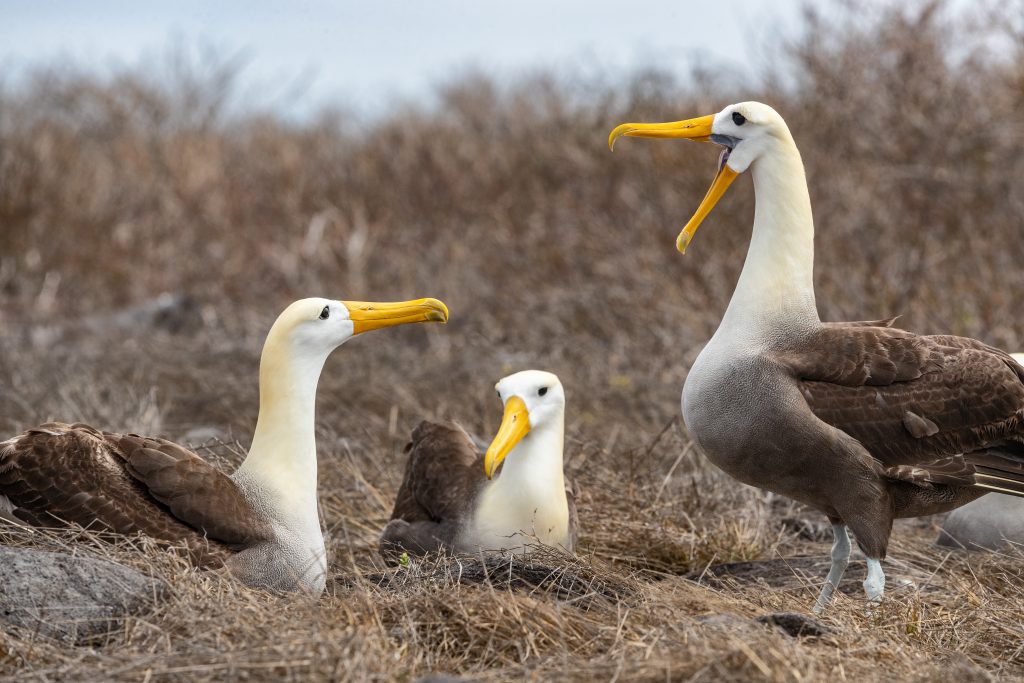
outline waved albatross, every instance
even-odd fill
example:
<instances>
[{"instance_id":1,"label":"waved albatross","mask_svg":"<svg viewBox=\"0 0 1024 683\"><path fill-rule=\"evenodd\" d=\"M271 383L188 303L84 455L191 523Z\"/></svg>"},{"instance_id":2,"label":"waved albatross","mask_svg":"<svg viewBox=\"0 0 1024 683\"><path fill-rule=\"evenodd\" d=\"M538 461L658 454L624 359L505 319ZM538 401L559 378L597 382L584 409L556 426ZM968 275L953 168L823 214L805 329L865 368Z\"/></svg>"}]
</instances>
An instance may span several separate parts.
<instances>
[{"instance_id":1,"label":"waved albatross","mask_svg":"<svg viewBox=\"0 0 1024 683\"><path fill-rule=\"evenodd\" d=\"M274 322L263 347L259 374L260 411L249 454L230 477L182 446L162 439L102 432L83 424L46 423L0 444L0 511L35 526L59 526L66 522L125 534L138 533L185 544L197 565L212 567L224 565L246 584L278 591L304 590L319 595L325 587L326 555L317 509L317 461L314 430L314 413L317 383L328 355L352 336L379 328L415 322L446 322L449 313L442 302L432 299L393 303L356 302L311 298L292 303Z\"/></svg>"},{"instance_id":2,"label":"waved albatross","mask_svg":"<svg viewBox=\"0 0 1024 683\"><path fill-rule=\"evenodd\" d=\"M869 601L880 601L884 591L883 560L894 519L951 510L993 490L1024 496L1024 369L1005 353L973 339L941 335L918 335L892 327L893 321L822 323L817 312L812 278L814 226L802 159L786 124L771 107L754 101L730 105L717 114L673 123L624 124L611 131L609 146L621 135L710 141L724 147L712 186L676 241L683 252L700 224L737 176L750 169L757 200L752 237L740 278L718 330L699 355L685 381L681 408L690 434L711 461L738 480L796 499L827 514L835 534L830 572L814 607L820 612L829 601L846 568L850 553L848 526L868 559L864 587Z\"/></svg>"},{"instance_id":3,"label":"waved albatross","mask_svg":"<svg viewBox=\"0 0 1024 683\"><path fill-rule=\"evenodd\" d=\"M557 375L529 369L504 378L495 385L505 409L501 426L485 454L480 454L470 437L458 424L422 422L413 432L405 475L389 523L381 534L380 552L405 551L420 554L446 548L457 552L510 551L518 555L527 552L527 544L538 542L574 552L577 528L574 488L563 472L564 411L565 395ZM504 461L500 474L494 473Z\"/></svg>"}]
</instances>

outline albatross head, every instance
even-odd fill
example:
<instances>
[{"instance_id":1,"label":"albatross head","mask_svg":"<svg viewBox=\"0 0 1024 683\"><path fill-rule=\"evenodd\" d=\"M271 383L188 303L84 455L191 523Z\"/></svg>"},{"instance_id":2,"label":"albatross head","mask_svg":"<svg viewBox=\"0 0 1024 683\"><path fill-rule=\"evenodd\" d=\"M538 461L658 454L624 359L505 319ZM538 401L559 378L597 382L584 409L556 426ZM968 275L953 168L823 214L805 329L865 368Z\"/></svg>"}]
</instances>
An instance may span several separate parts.
<instances>
[{"instance_id":1,"label":"albatross head","mask_svg":"<svg viewBox=\"0 0 1024 683\"><path fill-rule=\"evenodd\" d=\"M752 101L728 105L719 113L681 121L662 123L627 123L617 126L608 137L610 149L619 137L628 136L663 138L680 138L718 144L724 148L720 156L717 173L711 186L696 212L681 232L676 243L680 252L684 252L700 224L739 174L743 173L760 157L769 152L779 144L792 144L792 137L782 117L771 106Z\"/></svg>"},{"instance_id":2,"label":"albatross head","mask_svg":"<svg viewBox=\"0 0 1024 683\"><path fill-rule=\"evenodd\" d=\"M497 434L485 454L485 473L488 479L492 478L497 468L518 443L532 431L540 431L552 426L561 427L564 417L565 396L563 388L557 376L551 373L537 370L526 370L503 378L495 386L504 405L504 416Z\"/></svg>"},{"instance_id":3,"label":"albatross head","mask_svg":"<svg viewBox=\"0 0 1024 683\"><path fill-rule=\"evenodd\" d=\"M333 350L355 335L376 329L409 323L430 322L447 322L448 310L441 301L429 298L389 303L333 300L322 298L307 298L292 303L280 315L271 330L268 341L286 342L293 353L324 358Z\"/></svg>"}]
</instances>

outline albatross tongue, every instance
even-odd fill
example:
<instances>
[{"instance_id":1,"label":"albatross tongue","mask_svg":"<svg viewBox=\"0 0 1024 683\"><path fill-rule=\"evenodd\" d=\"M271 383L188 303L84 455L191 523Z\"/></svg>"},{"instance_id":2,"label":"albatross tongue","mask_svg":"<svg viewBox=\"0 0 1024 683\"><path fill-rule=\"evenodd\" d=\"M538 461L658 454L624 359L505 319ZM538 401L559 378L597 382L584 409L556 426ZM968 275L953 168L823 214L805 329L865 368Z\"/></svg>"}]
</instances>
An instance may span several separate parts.
<instances>
[{"instance_id":1,"label":"albatross tongue","mask_svg":"<svg viewBox=\"0 0 1024 683\"><path fill-rule=\"evenodd\" d=\"M720 173L725 165L731 153L732 149L728 147L723 147L719 157L717 171Z\"/></svg>"}]
</instances>

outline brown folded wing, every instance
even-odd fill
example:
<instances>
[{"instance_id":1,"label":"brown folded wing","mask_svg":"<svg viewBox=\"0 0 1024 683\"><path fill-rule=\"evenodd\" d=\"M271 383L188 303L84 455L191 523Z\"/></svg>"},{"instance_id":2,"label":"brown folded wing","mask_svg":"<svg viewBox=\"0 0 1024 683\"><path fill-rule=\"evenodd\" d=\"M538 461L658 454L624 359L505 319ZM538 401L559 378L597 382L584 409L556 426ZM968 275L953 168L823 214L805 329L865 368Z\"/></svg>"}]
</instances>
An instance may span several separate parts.
<instances>
[{"instance_id":1,"label":"brown folded wing","mask_svg":"<svg viewBox=\"0 0 1024 683\"><path fill-rule=\"evenodd\" d=\"M215 563L229 551L269 538L269 528L259 519L232 480L191 452L171 442L132 435L104 433L83 424L49 423L28 431L0 447L0 494L11 500L15 516L33 525L52 526L70 523L127 534L141 532L160 539L185 542L198 562Z\"/></svg>"},{"instance_id":2,"label":"brown folded wing","mask_svg":"<svg viewBox=\"0 0 1024 683\"><path fill-rule=\"evenodd\" d=\"M992 477L998 478L1005 491L1024 495L1024 370L1008 354L971 339L949 336L920 336L887 327L829 325L778 354L778 361L794 372L807 403L817 417L857 439L885 468L888 476L920 485L940 483L991 488Z\"/></svg>"},{"instance_id":3,"label":"brown folded wing","mask_svg":"<svg viewBox=\"0 0 1024 683\"><path fill-rule=\"evenodd\" d=\"M435 423L423 421L413 432L411 441L407 447L408 459L405 475L397 496L391 519L381 536L381 550L404 550L412 552L427 552L437 550L442 546L455 547L460 527L473 509L473 503L485 482L483 458L467 433L455 422Z\"/></svg>"}]
</instances>

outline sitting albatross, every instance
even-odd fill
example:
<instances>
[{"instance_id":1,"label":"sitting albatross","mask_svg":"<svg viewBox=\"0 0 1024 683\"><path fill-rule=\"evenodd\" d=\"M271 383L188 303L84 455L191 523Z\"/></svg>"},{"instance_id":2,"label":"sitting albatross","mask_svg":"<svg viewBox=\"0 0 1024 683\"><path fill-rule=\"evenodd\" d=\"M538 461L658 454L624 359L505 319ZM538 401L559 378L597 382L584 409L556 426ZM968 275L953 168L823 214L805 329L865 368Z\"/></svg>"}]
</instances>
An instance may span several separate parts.
<instances>
[{"instance_id":1,"label":"sitting albatross","mask_svg":"<svg viewBox=\"0 0 1024 683\"><path fill-rule=\"evenodd\" d=\"M406 471L390 520L381 535L380 552L405 551L420 554L446 548L457 552L508 551L522 555L533 541L574 551L577 526L574 491L563 473L564 416L565 396L561 383L553 373L531 370L509 375L495 385L504 406L503 422L485 454L481 455L468 434L455 422L439 423L423 422L413 431ZM504 462L501 473L495 478L496 469Z\"/></svg>"},{"instance_id":2,"label":"sitting albatross","mask_svg":"<svg viewBox=\"0 0 1024 683\"><path fill-rule=\"evenodd\" d=\"M38 527L73 523L123 534L140 533L185 544L195 562L203 567L224 565L248 585L279 591L304 590L319 596L325 586L326 555L317 509L317 462L314 429L314 410L318 378L329 353L353 336L369 330L406 323L447 321L448 311L442 302L430 298L398 303L355 302L310 298L292 303L277 319L266 338L260 362L260 411L250 450L237 471L229 477L180 445L161 439L101 432L83 424L46 423L0 444L0 512Z\"/></svg>"},{"instance_id":3,"label":"sitting albatross","mask_svg":"<svg viewBox=\"0 0 1024 683\"><path fill-rule=\"evenodd\" d=\"M711 461L738 480L796 499L826 513L835 532L831 569L814 608L819 612L828 603L846 568L850 552L848 526L868 559L868 575L864 585L869 601L880 601L884 590L883 560L894 518L919 516L954 509L992 490L1024 496L1024 369L1005 353L976 340L952 336L922 336L891 327L893 320L875 322L821 323L816 309L812 278L814 226L802 160L785 121L772 108L754 101L729 106L716 115L662 124L624 124L611 131L609 146L622 135L710 141L724 147L714 183L677 240L677 248L684 252L698 226L739 174L750 169L757 197L753 232L745 264L722 322L689 371L683 391L682 410L690 434Z\"/></svg>"}]
</instances>

